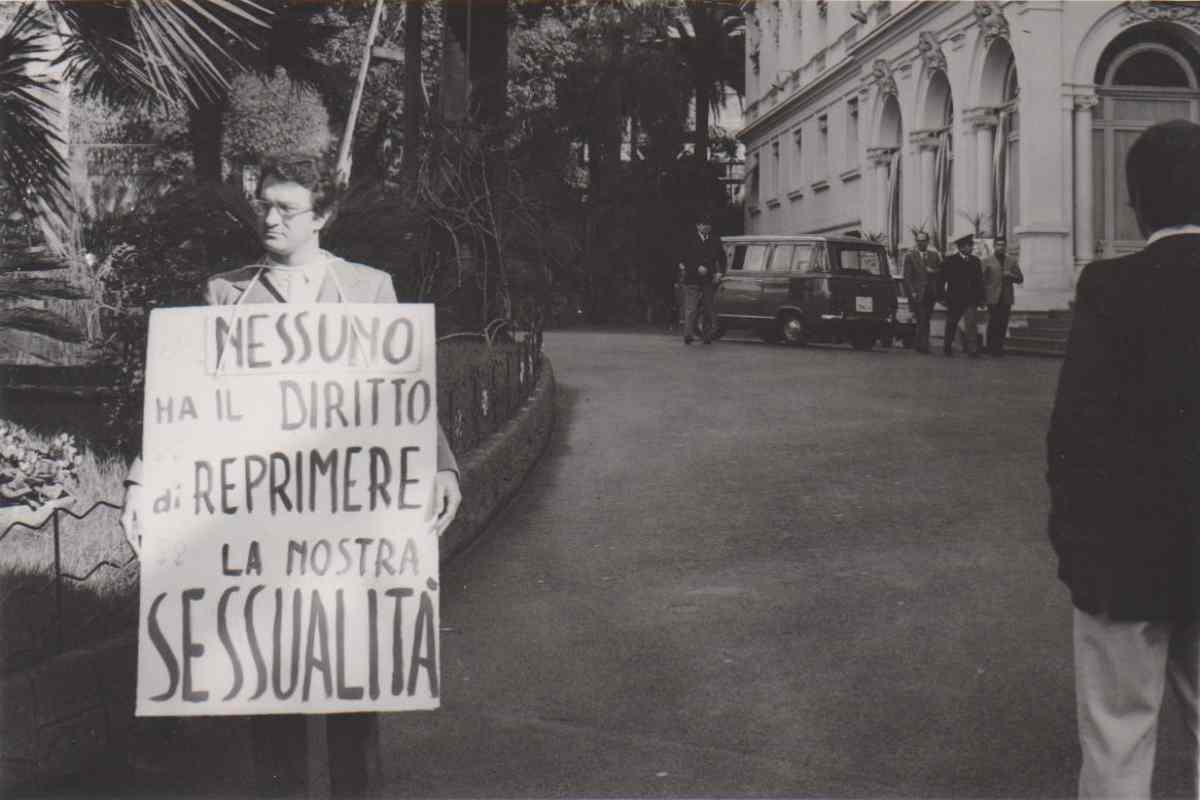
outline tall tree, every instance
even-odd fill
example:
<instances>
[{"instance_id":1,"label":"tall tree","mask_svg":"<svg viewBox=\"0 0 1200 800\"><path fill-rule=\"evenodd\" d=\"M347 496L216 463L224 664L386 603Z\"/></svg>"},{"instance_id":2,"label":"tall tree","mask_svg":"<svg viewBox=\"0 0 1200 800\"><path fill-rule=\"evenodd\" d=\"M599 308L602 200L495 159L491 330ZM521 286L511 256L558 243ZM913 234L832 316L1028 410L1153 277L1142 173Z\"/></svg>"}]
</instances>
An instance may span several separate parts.
<instances>
[{"instance_id":1,"label":"tall tree","mask_svg":"<svg viewBox=\"0 0 1200 800\"><path fill-rule=\"evenodd\" d=\"M739 95L744 95L745 87L744 67L745 21L739 4L733 0L685 0L683 12L670 21L666 35L676 43L692 77L695 107L695 134L694 153L698 162L708 161L710 116L723 102L725 88L733 88Z\"/></svg>"},{"instance_id":2,"label":"tall tree","mask_svg":"<svg viewBox=\"0 0 1200 800\"><path fill-rule=\"evenodd\" d=\"M422 38L424 30L424 3L420 0L407 0L405 7L405 34L404 57L405 76L404 113L404 139L403 172L406 185L414 185L419 172L423 124L425 112L422 65Z\"/></svg>"},{"instance_id":3,"label":"tall tree","mask_svg":"<svg viewBox=\"0 0 1200 800\"><path fill-rule=\"evenodd\" d=\"M10 25L5 36L9 46L0 51L0 76L11 82L23 80L49 62L51 52L59 51L56 61L66 66L62 77L84 93L119 103L159 101L197 103L228 88L226 73L234 63L229 44L243 42L267 25L269 14L255 0L191 0L185 4L135 0L120 4L54 0L44 5L32 5L18 15L19 26ZM5 91L2 126L7 134L0 138L0 162L15 163L26 153L53 148L54 129L38 122L48 120L44 99L31 91ZM16 188L31 197L56 203L69 180L66 162L44 157L23 163L23 169L9 172L9 180L20 182Z\"/></svg>"},{"instance_id":4,"label":"tall tree","mask_svg":"<svg viewBox=\"0 0 1200 800\"><path fill-rule=\"evenodd\" d=\"M299 88L316 90L323 98L339 98L344 92L338 71L329 67L318 53L326 42L345 29L345 22L335 10L318 3L296 3L289 0L255 0L259 5L271 10L270 25L234 47L238 69L248 70L270 80L281 68ZM189 107L189 137L196 176L206 180L220 180L222 175L222 145L229 102L229 78Z\"/></svg>"},{"instance_id":5,"label":"tall tree","mask_svg":"<svg viewBox=\"0 0 1200 800\"><path fill-rule=\"evenodd\" d=\"M441 98L442 121L449 125L472 124L486 127L500 125L505 118L507 101L508 41L509 37L508 0L460 0L444 4L444 29Z\"/></svg>"},{"instance_id":6,"label":"tall tree","mask_svg":"<svg viewBox=\"0 0 1200 800\"><path fill-rule=\"evenodd\" d=\"M38 193L58 206L68 195L68 166L61 152L63 139L56 116L58 111L46 100L53 89L48 80L31 72L35 66L47 64L54 55L50 45L51 29L31 5L21 6L0 38L0 180L11 186L17 196L24 197L32 193Z\"/></svg>"}]
</instances>

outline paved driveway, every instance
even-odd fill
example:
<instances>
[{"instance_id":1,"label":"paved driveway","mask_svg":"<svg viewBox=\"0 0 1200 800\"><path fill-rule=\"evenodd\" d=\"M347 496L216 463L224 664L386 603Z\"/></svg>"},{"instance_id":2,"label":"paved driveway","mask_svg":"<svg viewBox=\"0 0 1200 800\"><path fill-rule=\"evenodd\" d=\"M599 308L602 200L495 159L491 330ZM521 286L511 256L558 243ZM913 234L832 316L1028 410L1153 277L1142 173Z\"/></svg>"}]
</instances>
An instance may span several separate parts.
<instances>
[{"instance_id":1,"label":"paved driveway","mask_svg":"<svg viewBox=\"0 0 1200 800\"><path fill-rule=\"evenodd\" d=\"M414 796L627 796L1050 797L1071 795L1077 766L1070 671L1068 598L1056 580L1044 528L1043 440L1059 362L1009 356L1001 361L921 357L907 351L856 352L842 347L791 349L742 340L685 348L675 336L566 331L546 337L561 387L559 428L547 456L492 532L444 574L443 640L444 708L436 713L394 716L385 725L390 793ZM1164 793L1186 789L1179 719L1171 719L1160 746Z\"/></svg>"}]
</instances>

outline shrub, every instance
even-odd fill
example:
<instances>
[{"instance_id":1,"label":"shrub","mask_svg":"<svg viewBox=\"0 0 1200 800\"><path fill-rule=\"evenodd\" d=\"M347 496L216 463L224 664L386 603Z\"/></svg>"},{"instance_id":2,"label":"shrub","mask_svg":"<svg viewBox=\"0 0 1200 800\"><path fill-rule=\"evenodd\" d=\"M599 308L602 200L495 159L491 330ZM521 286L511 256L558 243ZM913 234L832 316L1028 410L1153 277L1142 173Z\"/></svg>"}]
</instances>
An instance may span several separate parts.
<instances>
[{"instance_id":1,"label":"shrub","mask_svg":"<svg viewBox=\"0 0 1200 800\"><path fill-rule=\"evenodd\" d=\"M61 433L42 446L33 440L27 431L13 424L0 421L0 505L25 505L36 509L51 500L59 498L76 480L81 456L70 434Z\"/></svg>"},{"instance_id":2,"label":"shrub","mask_svg":"<svg viewBox=\"0 0 1200 800\"><path fill-rule=\"evenodd\" d=\"M170 193L152 208L110 218L96 223L88 233L87 249L100 257L98 276L103 283L104 356L117 369L113 401L105 406L111 440L127 452L133 452L140 444L146 341L150 311L156 308L202 304L202 287L209 274L252 262L258 255L254 218L244 195L233 187L217 184L188 184Z\"/></svg>"}]
</instances>

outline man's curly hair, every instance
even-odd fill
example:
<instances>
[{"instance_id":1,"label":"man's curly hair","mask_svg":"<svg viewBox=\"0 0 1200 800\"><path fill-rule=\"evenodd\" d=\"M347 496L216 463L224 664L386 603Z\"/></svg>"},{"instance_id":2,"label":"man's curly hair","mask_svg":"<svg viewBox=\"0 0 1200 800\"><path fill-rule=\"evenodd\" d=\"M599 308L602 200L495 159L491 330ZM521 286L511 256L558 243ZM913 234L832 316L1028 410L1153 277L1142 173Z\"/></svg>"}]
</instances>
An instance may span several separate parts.
<instances>
[{"instance_id":1,"label":"man's curly hair","mask_svg":"<svg viewBox=\"0 0 1200 800\"><path fill-rule=\"evenodd\" d=\"M330 159L320 156L296 153L273 154L264 158L260 164L259 191L269 180L294 182L305 187L312 193L314 212L319 216L334 216L341 193L337 183L334 169Z\"/></svg>"}]
</instances>

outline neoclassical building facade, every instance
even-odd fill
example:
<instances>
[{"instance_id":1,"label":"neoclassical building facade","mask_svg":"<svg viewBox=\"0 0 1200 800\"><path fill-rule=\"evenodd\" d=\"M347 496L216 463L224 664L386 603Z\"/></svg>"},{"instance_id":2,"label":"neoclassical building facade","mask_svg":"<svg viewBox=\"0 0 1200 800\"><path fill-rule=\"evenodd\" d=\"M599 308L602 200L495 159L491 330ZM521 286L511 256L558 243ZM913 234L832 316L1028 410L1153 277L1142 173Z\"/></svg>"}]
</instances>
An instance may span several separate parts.
<instances>
[{"instance_id":1,"label":"neoclassical building facade","mask_svg":"<svg viewBox=\"0 0 1200 800\"><path fill-rule=\"evenodd\" d=\"M747 14L747 88L745 125L739 135L746 147L746 227L747 233L858 232L883 239L897 251L911 246L914 229L926 229L940 249L960 227L974 228L987 238L1002 230L1019 256L1027 281L1017 292L1017 308L1031 311L1067 309L1080 268L1091 259L1135 250L1143 244L1127 199L1123 165L1125 154L1140 131L1157 122L1180 117L1200 122L1200 6L1165 2L1047 2L1040 0L960 2L757 0Z\"/></svg>"}]
</instances>

